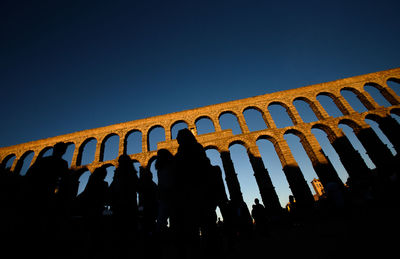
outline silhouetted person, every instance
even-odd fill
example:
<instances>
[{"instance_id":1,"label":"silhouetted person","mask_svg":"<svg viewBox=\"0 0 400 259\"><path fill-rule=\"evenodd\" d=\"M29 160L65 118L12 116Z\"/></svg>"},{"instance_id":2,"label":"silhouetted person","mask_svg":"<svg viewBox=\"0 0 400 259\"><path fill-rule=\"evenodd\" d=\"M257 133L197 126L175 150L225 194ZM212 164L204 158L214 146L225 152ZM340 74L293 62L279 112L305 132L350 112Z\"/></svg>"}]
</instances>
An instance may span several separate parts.
<instances>
[{"instance_id":1,"label":"silhouetted person","mask_svg":"<svg viewBox=\"0 0 400 259\"><path fill-rule=\"evenodd\" d=\"M70 169L67 174L62 177L56 189L56 197L55 201L56 205L56 209L59 216L62 217L64 222L70 221L72 215L76 215L83 216L83 209L85 208L85 204L78 204L78 200L82 197L77 197L79 186L79 179L82 174L88 170L85 166L76 170ZM63 228L68 228L68 225L64 225Z\"/></svg>"},{"instance_id":2,"label":"silhouetted person","mask_svg":"<svg viewBox=\"0 0 400 259\"><path fill-rule=\"evenodd\" d=\"M89 234L89 254L95 258L102 255L103 245L103 234L104 236L103 229L102 214L104 210L106 201L106 197L108 189L108 183L104 180L107 174L107 171L105 167L96 168L89 178L86 186L84 190L81 194L83 201L83 213L87 230Z\"/></svg>"},{"instance_id":3,"label":"silhouetted person","mask_svg":"<svg viewBox=\"0 0 400 259\"><path fill-rule=\"evenodd\" d=\"M139 180L138 179L137 172L133 165L133 162L128 155L121 155L118 160L119 165L115 170L113 180L109 188L109 201L111 206L113 222L117 245L121 248L116 250L122 255L128 253L127 249L133 247L137 232L138 216L137 196Z\"/></svg>"},{"instance_id":4,"label":"silhouetted person","mask_svg":"<svg viewBox=\"0 0 400 259\"><path fill-rule=\"evenodd\" d=\"M71 215L76 216L83 216L85 207L82 191L78 196L79 185L80 183L79 179L82 175L83 174L89 170L85 167L83 167L78 169L72 170L70 170L71 172L62 185L66 186L60 190L61 193L64 192L64 196L72 196L71 212Z\"/></svg>"},{"instance_id":5,"label":"silhouetted person","mask_svg":"<svg viewBox=\"0 0 400 259\"><path fill-rule=\"evenodd\" d=\"M47 157L39 158L28 170L24 178L26 182L25 199L25 208L26 230L27 240L32 240L32 251L36 250L39 243L47 243L51 248L54 240L53 236L59 226L58 219L60 210L57 204L57 194L62 180L69 173L68 164L62 157L66 150L67 145L61 142L54 145L52 155ZM46 250L47 253L53 253L49 250ZM38 251L39 254L45 251Z\"/></svg>"},{"instance_id":6,"label":"silhouetted person","mask_svg":"<svg viewBox=\"0 0 400 259\"><path fill-rule=\"evenodd\" d=\"M141 167L140 168L139 201L139 205L142 209L142 215L143 217L142 222L142 226L144 231L146 235L151 235L154 231L157 217L158 203L158 192L156 183L152 179L153 177L151 172L145 168Z\"/></svg>"},{"instance_id":7,"label":"silhouetted person","mask_svg":"<svg viewBox=\"0 0 400 259\"><path fill-rule=\"evenodd\" d=\"M252 210L251 214L254 220L256 233L261 235L265 235L266 234L267 220L266 210L264 206L263 205L259 203L259 199L257 198L256 197L254 201L255 203L256 204L252 205Z\"/></svg>"},{"instance_id":8,"label":"silhouetted person","mask_svg":"<svg viewBox=\"0 0 400 259\"><path fill-rule=\"evenodd\" d=\"M111 184L109 189L110 201L111 208L113 212L113 215L120 216L125 216L129 215L136 218L137 214L137 200L138 182L139 182L136 169L134 168L133 163L129 156L125 155L121 155L118 160L119 166L115 169L115 173Z\"/></svg>"},{"instance_id":9,"label":"silhouetted person","mask_svg":"<svg viewBox=\"0 0 400 259\"><path fill-rule=\"evenodd\" d=\"M252 210L251 214L256 224L259 222L264 220L265 214L265 207L261 204L260 203L258 198L255 198L254 201L255 204L252 205Z\"/></svg>"},{"instance_id":10,"label":"silhouetted person","mask_svg":"<svg viewBox=\"0 0 400 259\"><path fill-rule=\"evenodd\" d=\"M94 217L100 217L104 209L106 201L106 196L108 187L108 183L104 180L107 174L107 170L103 167L98 167L94 171L90 176L84 191L80 194L83 195L85 204L84 209L84 215L91 218Z\"/></svg>"},{"instance_id":11,"label":"silhouetted person","mask_svg":"<svg viewBox=\"0 0 400 259\"><path fill-rule=\"evenodd\" d=\"M26 177L29 184L29 198L34 202L35 206L38 210L49 210L50 206L54 206L53 201L58 190L61 181L68 173L68 163L62 157L66 150L67 144L61 142L54 145L53 150L53 155L39 159L27 170Z\"/></svg>"},{"instance_id":12,"label":"silhouetted person","mask_svg":"<svg viewBox=\"0 0 400 259\"><path fill-rule=\"evenodd\" d=\"M168 218L172 217L174 221L176 213L176 208L177 204L174 203L175 199L174 199L176 191L176 171L174 159L173 155L169 151L165 149L160 149L157 153L157 159L155 165L157 171L158 181L158 209L157 226L158 230L162 232L167 228L168 222Z\"/></svg>"},{"instance_id":13,"label":"silhouetted person","mask_svg":"<svg viewBox=\"0 0 400 259\"><path fill-rule=\"evenodd\" d=\"M158 192L156 183L152 180L153 176L149 169L141 166L139 172L139 187L138 191L139 193L139 240L138 247L140 248L140 252L147 257L152 258L156 258L158 253L161 252L157 246L159 244L157 240L158 236L156 233L156 225L158 206Z\"/></svg>"},{"instance_id":14,"label":"silhouetted person","mask_svg":"<svg viewBox=\"0 0 400 259\"><path fill-rule=\"evenodd\" d=\"M205 208L204 209L204 215L201 219L201 229L203 242L205 246L209 253L214 254L218 252L219 246L221 240L218 240L217 217L216 211L217 205L221 209L226 203L228 199L227 198L223 181L221 169L217 166L212 166L209 160L207 158L208 168L203 172L205 176L205 185L207 190L204 195Z\"/></svg>"},{"instance_id":15,"label":"silhouetted person","mask_svg":"<svg viewBox=\"0 0 400 259\"><path fill-rule=\"evenodd\" d=\"M207 182L209 178L207 174L211 171L211 166L203 148L197 141L189 129L183 129L178 132L177 140L179 145L177 154L175 155L176 163L177 190L176 201L182 206L178 206L177 221L171 222L171 226L177 231L179 245L184 248L187 248L189 253L193 253L194 249L198 244L199 240L199 233L201 225L206 224L210 218L215 216L211 214L212 209L209 204L213 204L209 199Z\"/></svg>"}]
</instances>

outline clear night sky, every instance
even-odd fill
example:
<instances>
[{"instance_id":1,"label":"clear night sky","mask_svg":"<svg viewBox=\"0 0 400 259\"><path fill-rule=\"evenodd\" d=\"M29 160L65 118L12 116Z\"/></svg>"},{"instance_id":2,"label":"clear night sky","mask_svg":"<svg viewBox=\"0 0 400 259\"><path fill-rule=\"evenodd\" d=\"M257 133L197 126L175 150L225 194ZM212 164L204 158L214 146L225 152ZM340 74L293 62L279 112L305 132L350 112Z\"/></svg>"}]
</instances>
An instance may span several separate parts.
<instances>
[{"instance_id":1,"label":"clear night sky","mask_svg":"<svg viewBox=\"0 0 400 259\"><path fill-rule=\"evenodd\" d=\"M394 68L399 66L400 56L400 36L399 1L213 1L4 1L0 2L0 76L2 121L0 139L0 146L7 146L34 140L117 123L233 100Z\"/></svg>"}]
</instances>

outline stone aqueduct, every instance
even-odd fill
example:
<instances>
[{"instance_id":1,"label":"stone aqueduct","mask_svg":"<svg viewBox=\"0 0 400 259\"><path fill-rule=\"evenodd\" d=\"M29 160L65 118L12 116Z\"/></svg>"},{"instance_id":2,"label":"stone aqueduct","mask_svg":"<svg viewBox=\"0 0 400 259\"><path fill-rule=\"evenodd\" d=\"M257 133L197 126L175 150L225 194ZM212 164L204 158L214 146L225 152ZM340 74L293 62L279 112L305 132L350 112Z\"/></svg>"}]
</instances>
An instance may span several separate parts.
<instances>
[{"instance_id":1,"label":"stone aqueduct","mask_svg":"<svg viewBox=\"0 0 400 259\"><path fill-rule=\"evenodd\" d=\"M398 161L378 138L365 119L371 119L377 122L398 153L400 149L399 124L389 115L393 114L400 115L400 97L387 85L388 81L400 82L400 68L388 70L294 89L237 100L179 112L132 121L99 128L91 129L16 145L0 148L0 160L5 168L9 159L15 157L10 169L14 173L19 174L26 155L34 153L31 164L41 157L48 149L58 142L73 143L75 147L71 163L72 170L81 168L83 148L91 139L96 139L97 143L94 162L85 166L92 172L96 167L108 164L117 166L117 159L103 162L105 142L112 136L119 135L119 155L127 152L127 139L130 133L137 131L142 132L142 152L129 155L132 159L139 162L143 167L149 166L156 156L156 151L149 151L149 132L156 127L162 127L165 131L165 141L159 142L157 148L165 148L175 153L179 144L171 137L171 130L178 122L185 122L205 148L214 148L220 152L230 199L243 199L229 151L231 145L239 143L246 147L263 202L270 209L280 208L280 204L268 172L265 168L256 143L260 139L266 139L272 142L278 155L291 190L299 204L308 205L313 199L310 190L284 138L284 134L291 133L298 136L319 178L324 185L332 181L341 182L336 172L325 155L321 152L321 148L310 129L317 128L323 130L339 156L342 163L352 178L360 177L369 171L359 154L353 147L338 125L347 124L352 128L379 171L384 172ZM270 104L278 104L284 107L293 122L293 126L282 128L277 127L268 110ZM262 113L267 129L250 132L243 114L247 109L255 109ZM234 135L231 130L222 130L218 119L225 113L234 114L243 133ZM307 102L319 121L307 123L304 122L293 104L297 99ZM330 117L316 98L319 94L331 97L344 116ZM357 113L341 94L341 90L351 90L367 108L367 112ZM214 126L216 132L196 135L196 122L202 118L209 118ZM391 106L387 107L380 106L364 88L368 84L378 89Z\"/></svg>"}]
</instances>

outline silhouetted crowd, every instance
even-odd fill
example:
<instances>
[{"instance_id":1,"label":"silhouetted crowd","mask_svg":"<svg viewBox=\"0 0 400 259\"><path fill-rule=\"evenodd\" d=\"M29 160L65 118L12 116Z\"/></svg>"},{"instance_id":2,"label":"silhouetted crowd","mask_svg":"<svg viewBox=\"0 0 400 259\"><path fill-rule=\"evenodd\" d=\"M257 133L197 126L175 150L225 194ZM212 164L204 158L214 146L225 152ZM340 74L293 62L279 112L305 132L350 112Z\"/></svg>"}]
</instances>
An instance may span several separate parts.
<instances>
[{"instance_id":1,"label":"silhouetted crowd","mask_svg":"<svg viewBox=\"0 0 400 259\"><path fill-rule=\"evenodd\" d=\"M314 208L307 211L297 207L293 196L289 197L290 202L286 209L272 214L256 198L250 212L244 202L239 200L228 200L220 168L211 164L203 148L188 129L181 129L177 137L179 147L175 156L165 149L158 150L156 164L158 184L153 181L150 169L141 167L138 173L130 157L126 155L120 155L110 186L105 180L107 173L106 167L96 168L89 178L85 188L78 196L79 178L86 169L70 170L68 164L62 157L66 150L66 143L57 143L53 149L53 155L38 159L28 170L25 176L16 175L1 167L0 175L1 229L2 236L1 251L10 258L34 257L41 258L241 258L262 253L288 258L307 255L310 251L301 252L308 241L320 248L316 253L324 251L324 256L312 258L333 258L342 254L342 249L354 247L346 245L356 240L364 245L381 243L370 241L378 235L388 245L395 245L381 235L395 235L398 231L397 216L399 185L397 169L387 178L372 175L356 181L350 178L346 187L328 183L324 194L315 204ZM220 209L223 219L217 218L216 207ZM371 239L365 238L364 234L369 235Z\"/></svg>"}]
</instances>

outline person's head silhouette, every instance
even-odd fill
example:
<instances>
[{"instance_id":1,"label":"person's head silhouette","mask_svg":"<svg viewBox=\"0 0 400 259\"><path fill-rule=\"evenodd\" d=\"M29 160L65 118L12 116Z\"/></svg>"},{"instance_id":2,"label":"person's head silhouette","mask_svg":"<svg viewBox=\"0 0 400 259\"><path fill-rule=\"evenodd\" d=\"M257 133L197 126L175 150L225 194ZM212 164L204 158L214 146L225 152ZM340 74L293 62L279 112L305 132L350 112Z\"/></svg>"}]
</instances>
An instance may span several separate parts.
<instances>
[{"instance_id":1,"label":"person's head silhouette","mask_svg":"<svg viewBox=\"0 0 400 259\"><path fill-rule=\"evenodd\" d=\"M135 176L138 173L133 163L134 162L130 157L130 156L126 154L122 154L124 155L119 156L118 161L118 165L115 170L115 176L120 176L124 175L126 176L131 174L129 173L133 173Z\"/></svg>"},{"instance_id":2,"label":"person's head silhouette","mask_svg":"<svg viewBox=\"0 0 400 259\"><path fill-rule=\"evenodd\" d=\"M104 180L107 174L107 171L105 167L103 166L96 168L92 174L91 177L92 177L98 181Z\"/></svg>"},{"instance_id":3,"label":"person's head silhouette","mask_svg":"<svg viewBox=\"0 0 400 259\"><path fill-rule=\"evenodd\" d=\"M155 163L155 166L157 170L162 168L164 165L173 160L173 156L169 150L165 149L161 149L157 151L157 159Z\"/></svg>"},{"instance_id":4,"label":"person's head silhouette","mask_svg":"<svg viewBox=\"0 0 400 259\"><path fill-rule=\"evenodd\" d=\"M132 163L132 161L128 154L124 154L120 156L119 155L118 162L120 167L123 166L121 167L126 167L131 165Z\"/></svg>"},{"instance_id":5,"label":"person's head silhouette","mask_svg":"<svg viewBox=\"0 0 400 259\"><path fill-rule=\"evenodd\" d=\"M66 144L62 142L60 142L56 143L53 147L53 155L54 157L58 157L61 158L65 153L67 148L67 144Z\"/></svg>"},{"instance_id":6,"label":"person's head silhouette","mask_svg":"<svg viewBox=\"0 0 400 259\"><path fill-rule=\"evenodd\" d=\"M131 160L129 156L126 154L121 155L118 159L118 162L121 163L127 162Z\"/></svg>"},{"instance_id":7,"label":"person's head silhouette","mask_svg":"<svg viewBox=\"0 0 400 259\"><path fill-rule=\"evenodd\" d=\"M177 140L179 145L182 146L186 146L191 145L197 143L197 141L193 134L189 129L185 128L180 130L179 131L177 135Z\"/></svg>"}]
</instances>

